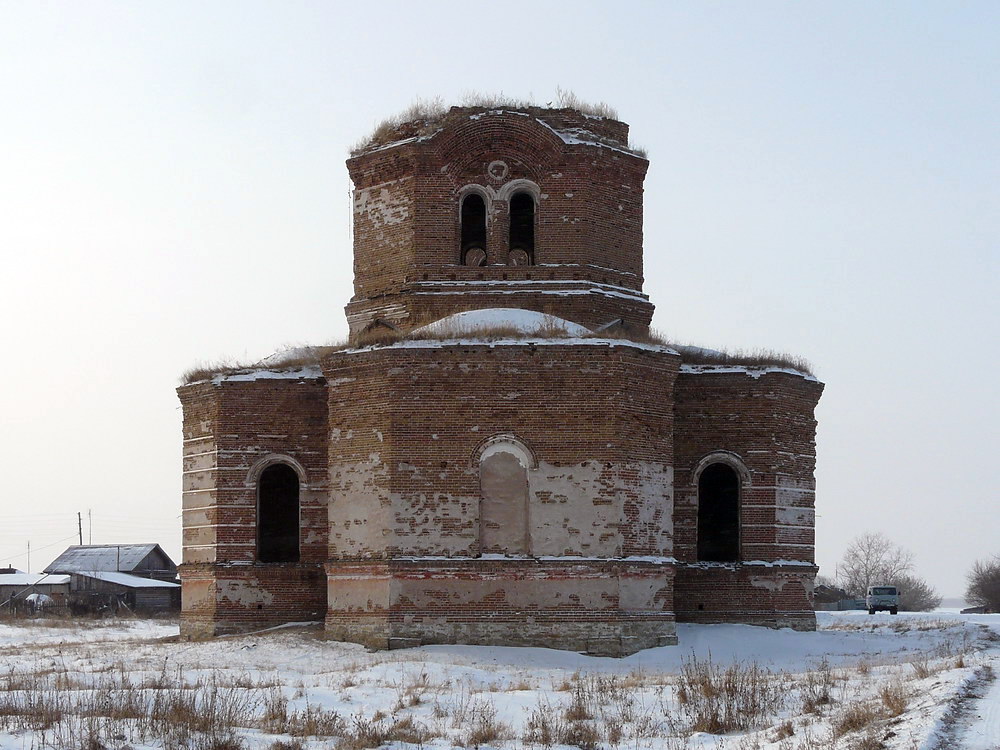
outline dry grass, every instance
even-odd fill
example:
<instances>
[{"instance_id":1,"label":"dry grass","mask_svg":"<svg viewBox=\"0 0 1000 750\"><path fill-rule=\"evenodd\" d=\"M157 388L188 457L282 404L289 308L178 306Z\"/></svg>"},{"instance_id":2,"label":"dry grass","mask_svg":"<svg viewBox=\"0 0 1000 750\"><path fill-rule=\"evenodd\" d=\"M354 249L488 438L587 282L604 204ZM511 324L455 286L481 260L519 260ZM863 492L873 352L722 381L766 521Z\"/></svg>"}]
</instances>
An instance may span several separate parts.
<instances>
[{"instance_id":1,"label":"dry grass","mask_svg":"<svg viewBox=\"0 0 1000 750\"><path fill-rule=\"evenodd\" d=\"M778 750L817 750L828 747L872 749L880 747L888 723L905 714L918 688L907 684L911 667L887 670L832 669L827 661L801 676L770 672L751 662L718 667L710 660L687 662L678 674L634 672L626 675L575 672L547 688L533 687L522 672L494 682L432 681L425 667L405 668L375 680L358 674L359 662L346 662L328 673L323 686L307 676L227 670L190 671L180 666L149 671L124 662L93 664L102 671L82 671L45 657L30 667L0 671L0 731L34 733L33 746L93 748L120 747L112 738L122 735L130 745L152 745L172 750L243 750L257 731L280 736L269 750L303 750L307 747L363 749L403 743L420 748L440 738L462 747L498 746L575 747L585 750L658 744L667 750L681 750L692 732L749 732L732 743L733 750L757 750L777 744ZM356 714L338 713L309 702L310 689L349 685L360 689L343 700L358 700ZM500 695L538 689L537 706L509 725L499 719ZM374 691L381 691L381 704L369 704ZM940 663L954 665L954 655Z\"/></svg>"},{"instance_id":2,"label":"dry grass","mask_svg":"<svg viewBox=\"0 0 1000 750\"><path fill-rule=\"evenodd\" d=\"M458 324L430 331L412 331L408 333L381 325L377 325L353 335L349 341L320 346L292 347L262 360L254 362L223 360L209 364L200 364L183 373L182 383L191 384L220 376L242 374L260 370L277 371L293 371L301 368L318 366L326 355L348 348L368 348L389 346L405 341L445 341L466 339L487 342L509 340L573 338L556 320L528 332L511 325L480 326L475 329ZM793 370L808 375L814 375L811 365L804 359L770 350L715 350L674 343L654 330L644 331L616 327L597 333L587 334L585 338L618 340L672 348L681 356L681 364L757 368L774 367ZM919 629L934 629L934 625L921 625Z\"/></svg>"},{"instance_id":3,"label":"dry grass","mask_svg":"<svg viewBox=\"0 0 1000 750\"><path fill-rule=\"evenodd\" d=\"M772 716L782 707L784 694L780 683L771 672L755 663L735 663L724 669L708 659L703 661L694 658L682 666L677 689L677 697L681 713L687 720L690 730L718 734L738 730L747 730L767 726Z\"/></svg>"},{"instance_id":4,"label":"dry grass","mask_svg":"<svg viewBox=\"0 0 1000 750\"><path fill-rule=\"evenodd\" d=\"M835 678L829 662L824 658L819 664L815 670L806 673L800 688L800 695L802 702L802 711L808 714L817 713L824 707L834 703L832 694L835 686Z\"/></svg>"},{"instance_id":5,"label":"dry grass","mask_svg":"<svg viewBox=\"0 0 1000 750\"><path fill-rule=\"evenodd\" d=\"M909 695L904 685L900 682L895 682L888 685L883 686L880 692L880 697L883 705L890 717L895 717L905 713L909 700Z\"/></svg>"},{"instance_id":6,"label":"dry grass","mask_svg":"<svg viewBox=\"0 0 1000 750\"><path fill-rule=\"evenodd\" d=\"M672 344L679 353L684 364L695 365L715 365L749 367L754 368L767 367L788 368L807 375L814 375L811 364L803 358L767 349L741 350L718 350L704 349L699 347Z\"/></svg>"},{"instance_id":7,"label":"dry grass","mask_svg":"<svg viewBox=\"0 0 1000 750\"><path fill-rule=\"evenodd\" d=\"M832 729L834 738L839 738L850 733L854 733L869 729L871 725L882 718L882 714L875 704L864 701L859 701L850 704L841 709L832 721Z\"/></svg>"},{"instance_id":8,"label":"dry grass","mask_svg":"<svg viewBox=\"0 0 1000 750\"><path fill-rule=\"evenodd\" d=\"M358 155L367 150L408 138L429 136L442 127L451 110L439 95L427 99L417 98L404 110L378 122L371 133L356 143L351 149L351 155ZM541 105L532 97L525 98L515 97L499 92L466 91L461 98L460 107L469 109L494 110L500 109L521 110L548 108L572 109L595 118L618 119L618 112L605 102L588 102L569 90L558 87L553 101ZM639 153L640 149L632 149ZM640 155L645 156L644 150Z\"/></svg>"}]
</instances>

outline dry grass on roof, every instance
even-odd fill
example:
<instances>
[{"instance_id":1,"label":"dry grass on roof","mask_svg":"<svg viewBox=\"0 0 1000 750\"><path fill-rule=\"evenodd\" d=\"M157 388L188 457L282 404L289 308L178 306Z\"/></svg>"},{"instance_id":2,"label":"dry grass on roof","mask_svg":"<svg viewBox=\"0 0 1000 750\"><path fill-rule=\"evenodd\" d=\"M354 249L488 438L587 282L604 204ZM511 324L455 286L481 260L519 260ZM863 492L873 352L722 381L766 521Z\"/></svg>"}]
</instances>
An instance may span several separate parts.
<instances>
[{"instance_id":1,"label":"dry grass on roof","mask_svg":"<svg viewBox=\"0 0 1000 750\"><path fill-rule=\"evenodd\" d=\"M654 329L650 329L646 332L638 332L622 326L615 327L592 335L596 337L625 339L641 343L659 345L674 349L680 355L682 364L758 368L774 368L791 369L810 376L815 374L811 364L804 358L768 349L740 350L723 350L708 349L692 345L678 344Z\"/></svg>"},{"instance_id":2,"label":"dry grass on roof","mask_svg":"<svg viewBox=\"0 0 1000 750\"><path fill-rule=\"evenodd\" d=\"M318 366L326 354L346 347L348 343L341 343L321 346L290 347L262 360L248 361L230 358L208 363L200 363L185 371L181 378L183 385L211 379L218 376L245 374L257 371L290 371L312 366Z\"/></svg>"},{"instance_id":3,"label":"dry grass on roof","mask_svg":"<svg viewBox=\"0 0 1000 750\"><path fill-rule=\"evenodd\" d=\"M725 366L756 368L773 368L790 369L808 375L814 375L812 365L804 358L768 349L740 350L713 350L690 346L673 345L680 355L683 364Z\"/></svg>"},{"instance_id":4,"label":"dry grass on roof","mask_svg":"<svg viewBox=\"0 0 1000 750\"><path fill-rule=\"evenodd\" d=\"M488 343L496 341L581 338L570 333L556 321L550 321L526 333L516 326L500 324L471 328L460 323L434 330L404 332L385 325L377 325L353 335L348 341L320 346L292 347L262 360L251 362L230 359L196 365L184 373L182 381L185 385L219 376L243 374L258 371L289 371L318 365L329 354L348 348L370 348L387 347L405 341L448 341L465 340ZM663 346L678 351L682 364L693 365L790 369L812 377L815 373L807 359L767 349L745 350L716 350L675 343L653 329L642 331L619 325L607 330L586 334L583 338L614 339L642 344Z\"/></svg>"},{"instance_id":5,"label":"dry grass on roof","mask_svg":"<svg viewBox=\"0 0 1000 750\"><path fill-rule=\"evenodd\" d=\"M369 135L356 142L351 149L351 155L357 155L369 149L384 145L406 138L430 135L438 128L451 109L439 95L431 98L416 98L407 108L396 114L382 119ZM587 115L610 119L618 119L618 112L606 102L588 102L570 90L557 87L555 99L542 105L533 97L521 98L499 93L468 91L462 95L458 106L485 110L500 109L522 110L539 107L573 109ZM645 151L635 146L634 151L645 157ZM413 125L402 132L401 127L407 124Z\"/></svg>"}]
</instances>

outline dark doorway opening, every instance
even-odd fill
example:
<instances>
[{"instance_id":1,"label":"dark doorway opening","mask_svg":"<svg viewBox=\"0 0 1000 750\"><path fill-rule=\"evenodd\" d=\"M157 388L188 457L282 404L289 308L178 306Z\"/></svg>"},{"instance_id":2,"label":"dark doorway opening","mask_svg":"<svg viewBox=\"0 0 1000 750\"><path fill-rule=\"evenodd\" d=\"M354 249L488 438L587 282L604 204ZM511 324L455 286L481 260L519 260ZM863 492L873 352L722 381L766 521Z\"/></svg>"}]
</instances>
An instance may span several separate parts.
<instances>
[{"instance_id":1,"label":"dark doorway opening","mask_svg":"<svg viewBox=\"0 0 1000 750\"><path fill-rule=\"evenodd\" d=\"M510 212L509 249L512 254L518 251L526 256L528 263L532 263L535 246L535 203L533 197L527 193L517 193L510 199Z\"/></svg>"},{"instance_id":2,"label":"dark doorway opening","mask_svg":"<svg viewBox=\"0 0 1000 750\"><path fill-rule=\"evenodd\" d=\"M275 464L265 469L259 478L258 489L257 557L260 562L297 562L299 558L299 480L295 471L287 464Z\"/></svg>"},{"instance_id":3,"label":"dark doorway opening","mask_svg":"<svg viewBox=\"0 0 1000 750\"><path fill-rule=\"evenodd\" d=\"M734 469L724 463L715 463L705 468L698 481L698 525L697 556L700 561L732 562L739 559L739 514L740 484L738 475Z\"/></svg>"},{"instance_id":4,"label":"dark doorway opening","mask_svg":"<svg viewBox=\"0 0 1000 750\"><path fill-rule=\"evenodd\" d=\"M465 265L484 265L486 260L486 207L484 199L478 194L473 193L466 196L462 202L461 211L461 262Z\"/></svg>"}]
</instances>

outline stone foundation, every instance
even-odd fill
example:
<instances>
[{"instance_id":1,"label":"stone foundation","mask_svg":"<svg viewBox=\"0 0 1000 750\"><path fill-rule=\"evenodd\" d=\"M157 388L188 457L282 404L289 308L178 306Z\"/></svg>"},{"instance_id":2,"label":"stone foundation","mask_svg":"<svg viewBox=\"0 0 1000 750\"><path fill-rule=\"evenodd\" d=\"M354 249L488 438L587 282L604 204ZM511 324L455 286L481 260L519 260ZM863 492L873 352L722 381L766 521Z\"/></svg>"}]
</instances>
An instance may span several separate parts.
<instances>
[{"instance_id":1,"label":"stone foundation","mask_svg":"<svg viewBox=\"0 0 1000 750\"><path fill-rule=\"evenodd\" d=\"M720 623L735 623L777 627L788 627L798 630L816 630L816 622L812 599L813 582L817 570L814 566L806 565L693 563L695 564L678 564L674 590L677 622Z\"/></svg>"},{"instance_id":2,"label":"stone foundation","mask_svg":"<svg viewBox=\"0 0 1000 750\"><path fill-rule=\"evenodd\" d=\"M446 643L540 646L605 655L623 656L648 647L677 643L671 604L673 566L648 562L608 561L569 562L520 558L498 559L430 560L413 558L382 563L327 563L330 602L325 628L329 637L362 643L370 647L387 648Z\"/></svg>"}]
</instances>

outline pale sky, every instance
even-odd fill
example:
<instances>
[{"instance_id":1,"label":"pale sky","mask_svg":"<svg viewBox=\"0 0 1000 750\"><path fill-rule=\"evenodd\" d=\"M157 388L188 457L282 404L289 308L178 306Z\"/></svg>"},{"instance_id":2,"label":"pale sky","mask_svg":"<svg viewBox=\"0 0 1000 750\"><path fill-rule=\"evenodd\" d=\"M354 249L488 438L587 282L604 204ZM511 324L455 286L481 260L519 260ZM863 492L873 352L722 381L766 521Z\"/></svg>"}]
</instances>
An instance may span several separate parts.
<instances>
[{"instance_id":1,"label":"pale sky","mask_svg":"<svg viewBox=\"0 0 1000 750\"><path fill-rule=\"evenodd\" d=\"M157 542L180 561L180 407L174 391L184 370L199 362L263 357L286 344L329 342L347 334L342 308L351 295L350 184L344 164L350 146L417 96L456 102L470 89L552 101L558 86L615 106L651 159L645 194L646 290L657 307L653 325L676 341L714 347L776 349L806 356L828 387L818 408L817 559L829 575L853 535L880 530L915 553L916 571L946 596L960 596L972 561L1000 551L996 470L1000 228L1000 3L659 2L351 3L315 2L0 2L0 310L2 314L0 564L24 568L28 541L37 572L77 537L77 512L92 513L94 543Z\"/></svg>"}]
</instances>

